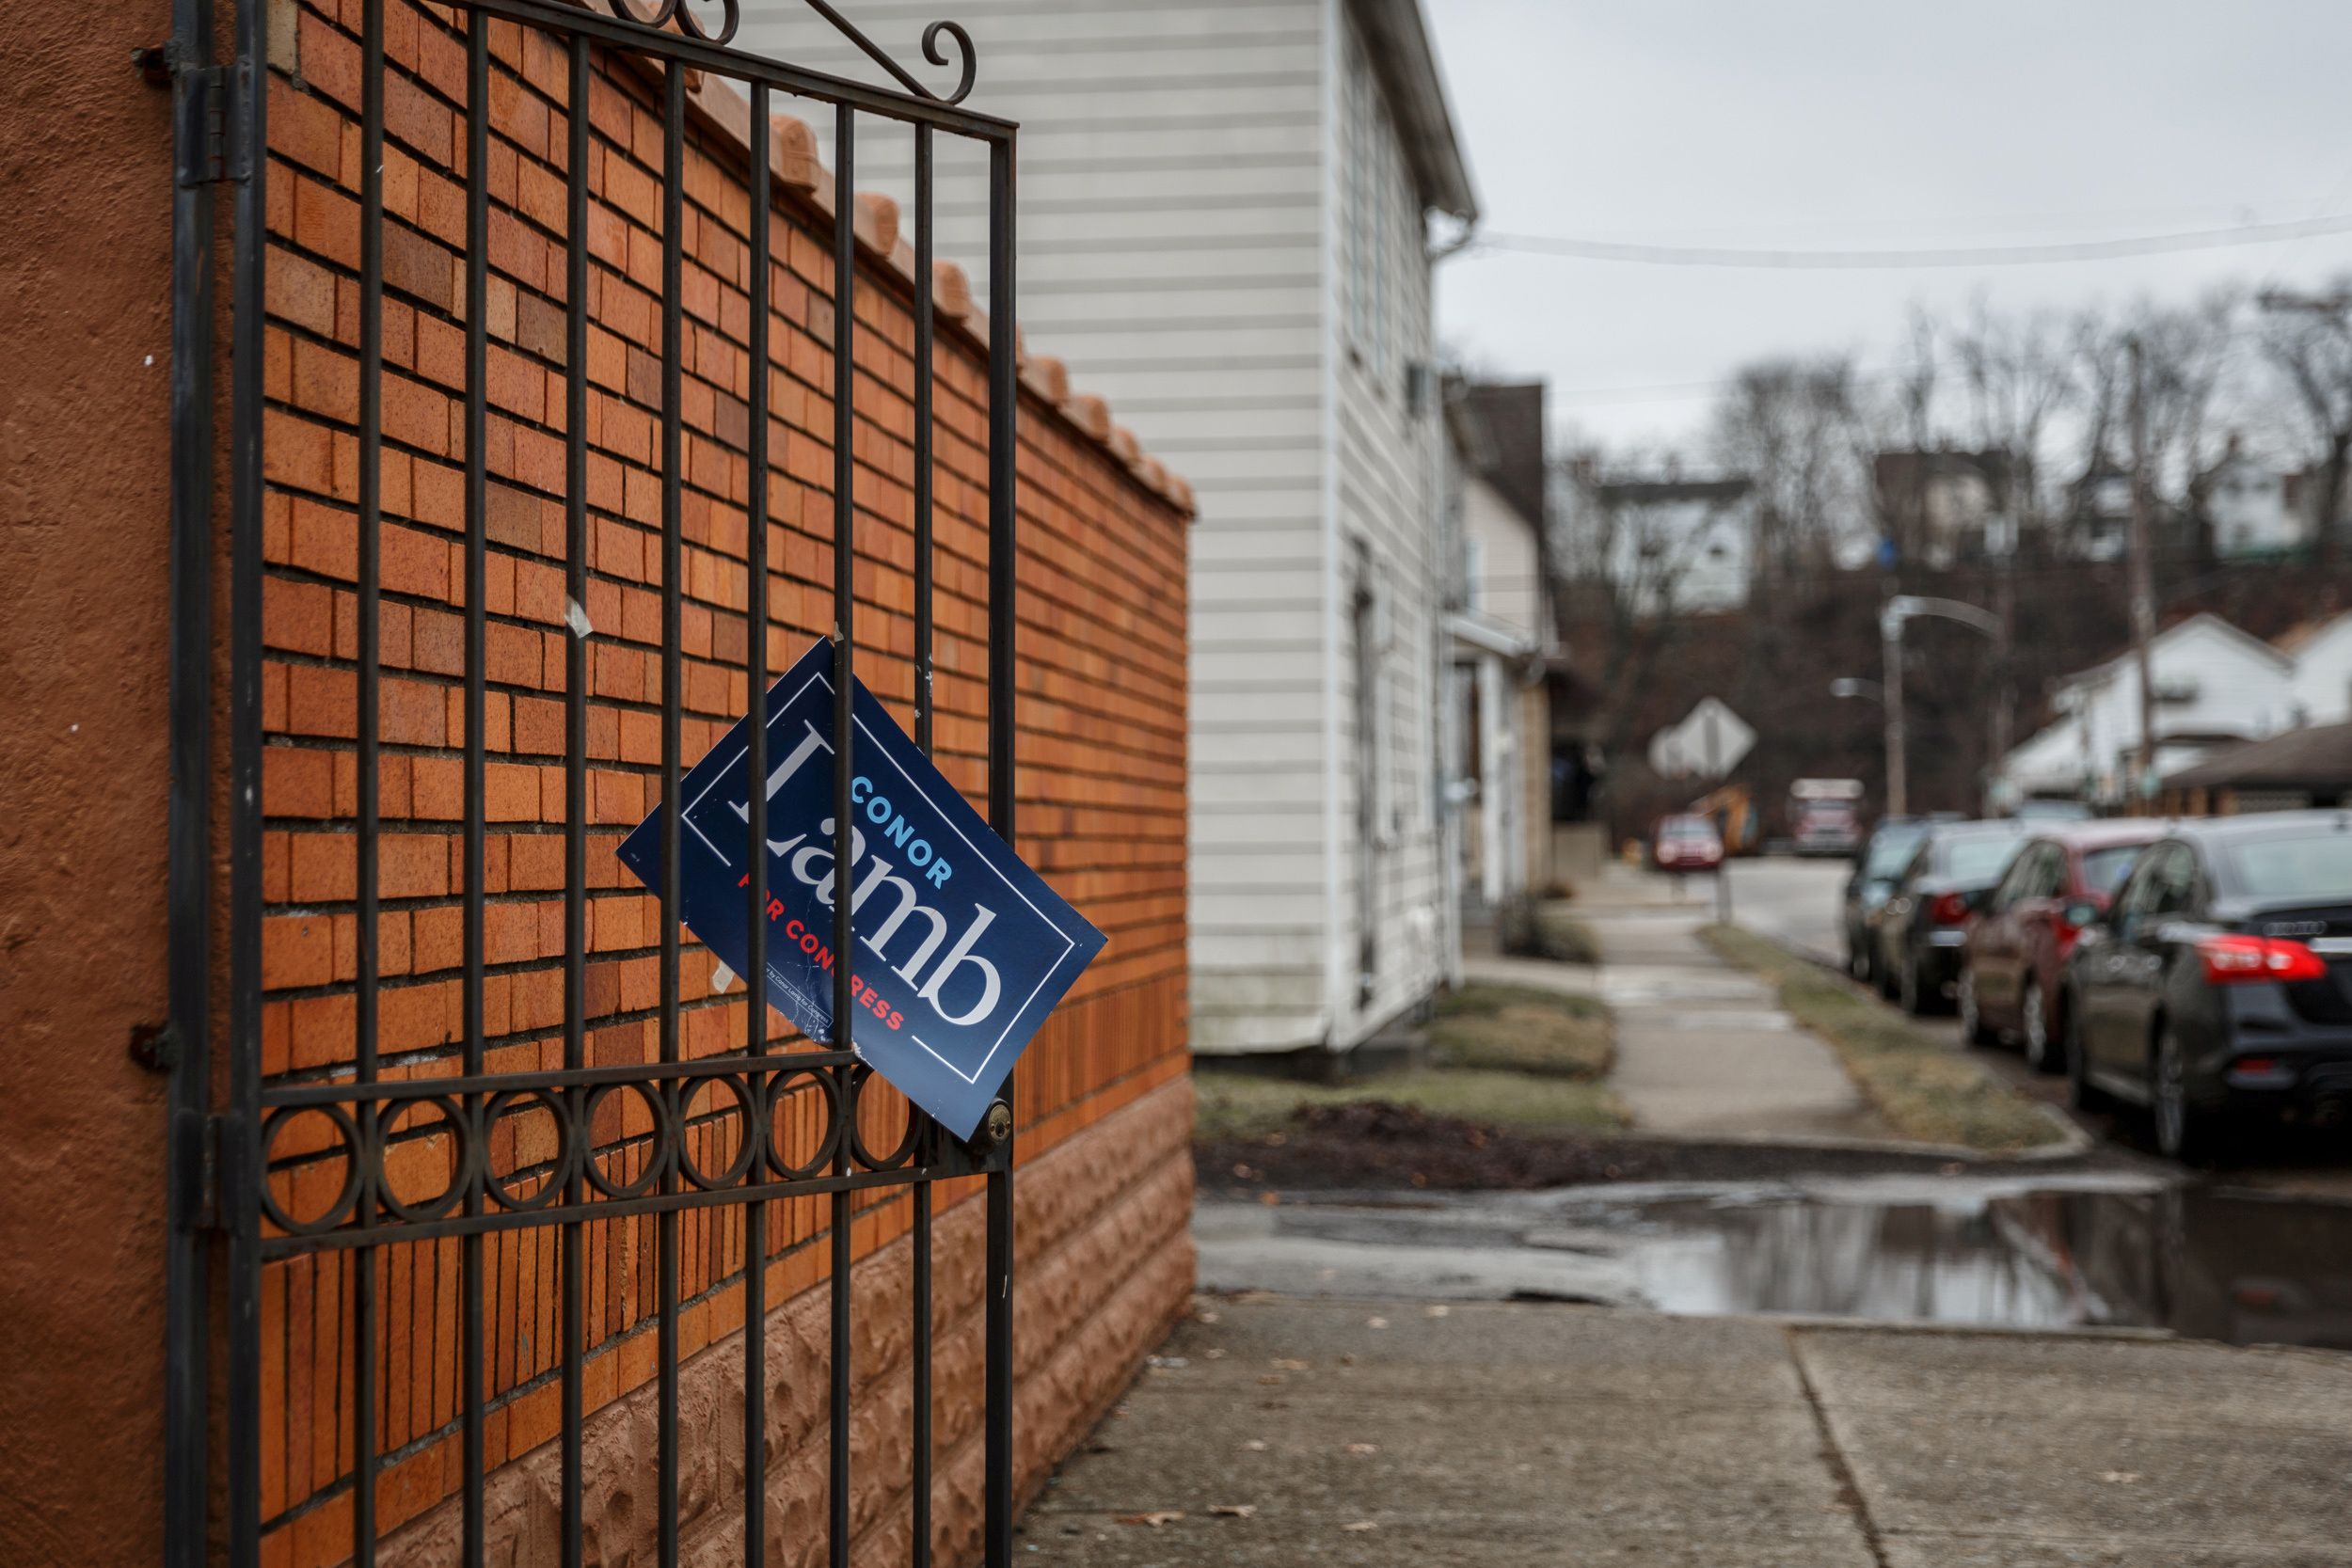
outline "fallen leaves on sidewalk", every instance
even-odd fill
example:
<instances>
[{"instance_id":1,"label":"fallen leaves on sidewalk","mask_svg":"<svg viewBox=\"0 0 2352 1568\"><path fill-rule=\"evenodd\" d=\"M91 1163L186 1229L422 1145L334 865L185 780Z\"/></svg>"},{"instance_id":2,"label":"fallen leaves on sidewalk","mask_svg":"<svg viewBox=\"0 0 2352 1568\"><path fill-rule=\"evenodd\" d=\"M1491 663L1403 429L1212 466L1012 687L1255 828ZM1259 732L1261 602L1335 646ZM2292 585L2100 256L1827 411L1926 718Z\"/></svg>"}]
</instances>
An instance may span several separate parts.
<instances>
[{"instance_id":1,"label":"fallen leaves on sidewalk","mask_svg":"<svg viewBox=\"0 0 2352 1568\"><path fill-rule=\"evenodd\" d=\"M1340 1528L1343 1532L1361 1532L1374 1530L1379 1528L1377 1522L1366 1520L1343 1524Z\"/></svg>"},{"instance_id":2,"label":"fallen leaves on sidewalk","mask_svg":"<svg viewBox=\"0 0 2352 1568\"><path fill-rule=\"evenodd\" d=\"M1246 1519L1253 1516L1256 1511L1256 1505L1223 1504L1211 1506L1209 1513L1214 1516L1234 1517Z\"/></svg>"},{"instance_id":3,"label":"fallen leaves on sidewalk","mask_svg":"<svg viewBox=\"0 0 2352 1568\"><path fill-rule=\"evenodd\" d=\"M1186 1516L1183 1511L1152 1511L1133 1514L1116 1516L1115 1522L1129 1525L1141 1525L1155 1528L1173 1521L1182 1519Z\"/></svg>"},{"instance_id":4,"label":"fallen leaves on sidewalk","mask_svg":"<svg viewBox=\"0 0 2352 1568\"><path fill-rule=\"evenodd\" d=\"M1348 1453L1366 1454L1378 1452L1377 1445L1366 1443L1350 1443L1344 1446Z\"/></svg>"}]
</instances>

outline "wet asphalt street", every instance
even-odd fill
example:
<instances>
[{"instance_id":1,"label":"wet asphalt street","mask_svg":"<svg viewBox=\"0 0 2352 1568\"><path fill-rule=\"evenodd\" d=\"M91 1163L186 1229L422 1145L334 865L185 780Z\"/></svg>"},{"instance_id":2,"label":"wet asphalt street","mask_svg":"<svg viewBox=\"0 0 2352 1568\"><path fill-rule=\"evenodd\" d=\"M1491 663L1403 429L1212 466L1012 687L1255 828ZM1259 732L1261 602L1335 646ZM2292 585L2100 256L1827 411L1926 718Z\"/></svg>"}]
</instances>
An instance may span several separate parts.
<instances>
[{"instance_id":1,"label":"wet asphalt street","mask_svg":"<svg viewBox=\"0 0 2352 1568\"><path fill-rule=\"evenodd\" d=\"M1735 923L1826 962L1839 964L1845 956L1839 904L1849 864L1841 861L1768 857L1733 862L1729 891ZM2315 1139L2269 1130L2254 1130L2207 1180L2222 1187L2352 1200L2352 1138ZM2006 1046L1973 1048L1963 1046L1955 1019L1945 1013L1916 1020L1919 1026L1956 1051L1963 1051L2027 1096L2063 1110L2067 1097L2064 1078L2032 1073L2016 1050ZM2066 1113L2090 1132L2112 1145L2157 1160L2145 1118L2128 1110L2116 1116L2074 1114ZM1720 896L1710 880L1693 879L1689 895L1695 900Z\"/></svg>"}]
</instances>

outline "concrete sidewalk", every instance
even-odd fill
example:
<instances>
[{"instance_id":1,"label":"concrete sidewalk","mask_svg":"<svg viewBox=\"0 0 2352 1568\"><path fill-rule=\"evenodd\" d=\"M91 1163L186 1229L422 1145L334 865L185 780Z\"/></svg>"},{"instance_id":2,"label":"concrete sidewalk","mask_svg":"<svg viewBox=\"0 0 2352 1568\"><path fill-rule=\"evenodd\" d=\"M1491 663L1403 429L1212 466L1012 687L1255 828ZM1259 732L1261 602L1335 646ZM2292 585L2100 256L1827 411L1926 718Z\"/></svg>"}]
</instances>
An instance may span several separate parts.
<instances>
[{"instance_id":1,"label":"concrete sidewalk","mask_svg":"<svg viewBox=\"0 0 2352 1568\"><path fill-rule=\"evenodd\" d=\"M1893 1135L1862 1097L1828 1045L1798 1025L1780 1008L1769 982L1725 962L1695 935L1713 916L1711 881L1696 879L1680 897L1671 880L1614 866L1578 898L1574 913L1596 933L1603 961L1597 966L1561 965L1534 959L1486 957L1465 959L1467 976L1598 995L1615 1009L1616 1067L1609 1082L1641 1130L1678 1134L1883 1140Z\"/></svg>"},{"instance_id":2,"label":"concrete sidewalk","mask_svg":"<svg viewBox=\"0 0 2352 1568\"><path fill-rule=\"evenodd\" d=\"M1664 1564L1867 1568L2084 1563L2213 1568L2352 1563L2352 1356L2079 1334L1951 1333L1683 1318L1545 1304L1203 1297L1136 1386L1027 1513L1015 1547L1018 1560L1079 1564Z\"/></svg>"}]
</instances>

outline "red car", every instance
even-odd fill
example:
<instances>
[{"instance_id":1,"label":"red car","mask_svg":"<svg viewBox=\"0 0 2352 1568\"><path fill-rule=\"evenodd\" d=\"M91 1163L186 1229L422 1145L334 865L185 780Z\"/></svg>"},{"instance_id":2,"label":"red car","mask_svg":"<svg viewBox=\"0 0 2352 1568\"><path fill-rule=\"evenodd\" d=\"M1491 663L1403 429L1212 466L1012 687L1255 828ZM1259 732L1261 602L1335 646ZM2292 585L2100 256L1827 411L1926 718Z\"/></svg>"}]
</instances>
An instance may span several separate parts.
<instances>
[{"instance_id":1,"label":"red car","mask_svg":"<svg viewBox=\"0 0 2352 1568\"><path fill-rule=\"evenodd\" d=\"M2162 837L2169 824L2151 817L2077 823L2049 830L2028 842L1986 898L1965 939L1958 994L1963 1036L1970 1044L1990 1044L2013 1035L2021 1041L2026 1060L2038 1072L2062 1071L2065 994L2059 974L2082 927L2102 914L2141 847Z\"/></svg>"},{"instance_id":2,"label":"red car","mask_svg":"<svg viewBox=\"0 0 2352 1568\"><path fill-rule=\"evenodd\" d=\"M1724 843L1713 820L1705 815L1686 814L1666 816L1660 821L1653 839L1652 861L1659 869L1678 871L1713 870L1721 865L1724 852Z\"/></svg>"}]
</instances>

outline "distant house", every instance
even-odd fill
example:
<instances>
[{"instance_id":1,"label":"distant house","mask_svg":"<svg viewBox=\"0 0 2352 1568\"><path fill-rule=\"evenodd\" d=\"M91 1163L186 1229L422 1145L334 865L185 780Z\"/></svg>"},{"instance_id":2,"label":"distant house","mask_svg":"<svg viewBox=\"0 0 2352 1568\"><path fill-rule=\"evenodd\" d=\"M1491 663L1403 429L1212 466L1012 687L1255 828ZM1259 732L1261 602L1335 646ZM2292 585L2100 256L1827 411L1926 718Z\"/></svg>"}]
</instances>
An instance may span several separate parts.
<instances>
[{"instance_id":1,"label":"distant house","mask_svg":"<svg viewBox=\"0 0 2352 1568\"><path fill-rule=\"evenodd\" d=\"M2104 563L2122 560L2129 549L2134 490L2129 471L2103 463L2094 466L2072 486L2070 510L2062 541L2063 552L2081 560Z\"/></svg>"},{"instance_id":2,"label":"distant house","mask_svg":"<svg viewBox=\"0 0 2352 1568\"><path fill-rule=\"evenodd\" d=\"M2008 453L1996 451L1971 452L1943 450L1882 451L1873 460L1873 477L1881 527L1904 560L1941 569L1965 558L2007 554L2015 545L2014 520L2010 512L2011 461Z\"/></svg>"},{"instance_id":3,"label":"distant house","mask_svg":"<svg viewBox=\"0 0 2352 1568\"><path fill-rule=\"evenodd\" d=\"M1449 755L1458 800L1453 845L1458 891L1490 908L1543 880L1549 832L1550 715L1547 658L1557 643L1547 570L1543 387L1454 384L1445 389L1450 441L1449 514L1457 543L1457 584L1445 620L1452 646Z\"/></svg>"},{"instance_id":4,"label":"distant house","mask_svg":"<svg viewBox=\"0 0 2352 1568\"><path fill-rule=\"evenodd\" d=\"M1586 465L1563 467L1553 492L1562 515L1557 523L1568 574L1584 581L1605 583L1627 610L1638 616L1718 613L1746 605L1756 567L1754 485L1746 478L1684 479L1671 469L1660 479L1599 482Z\"/></svg>"},{"instance_id":5,"label":"distant house","mask_svg":"<svg viewBox=\"0 0 2352 1568\"><path fill-rule=\"evenodd\" d=\"M2267 739L2224 750L2206 761L2165 777L2165 810L2184 815L2228 815L2352 805L2352 722L2306 726Z\"/></svg>"},{"instance_id":6,"label":"distant house","mask_svg":"<svg viewBox=\"0 0 2352 1568\"><path fill-rule=\"evenodd\" d=\"M2352 612L2296 629L2276 640L2274 644L2294 660L2295 669L2291 687L2296 724L2324 725L2352 721Z\"/></svg>"},{"instance_id":7,"label":"distant house","mask_svg":"<svg viewBox=\"0 0 2352 1568\"><path fill-rule=\"evenodd\" d=\"M2232 436L2223 458L2195 480L2194 491L2210 531L2213 549L2222 559L2238 560L2282 556L2300 548L2308 537L2306 519L2290 504L2288 476L2270 464L2245 451L2235 434Z\"/></svg>"},{"instance_id":8,"label":"distant house","mask_svg":"<svg viewBox=\"0 0 2352 1568\"><path fill-rule=\"evenodd\" d=\"M2212 614L2198 614L2164 630L2150 643L2155 692L2155 770L2160 777L2199 763L2217 749L2236 742L2265 738L2300 723L2294 657ZM2053 697L2060 718L2005 756L1994 777L1994 794L2003 800L2058 796L2118 805L2137 796L2133 775L2141 743L2137 659L2128 651L2061 682Z\"/></svg>"}]
</instances>

